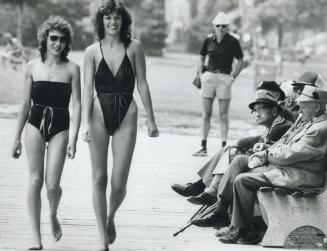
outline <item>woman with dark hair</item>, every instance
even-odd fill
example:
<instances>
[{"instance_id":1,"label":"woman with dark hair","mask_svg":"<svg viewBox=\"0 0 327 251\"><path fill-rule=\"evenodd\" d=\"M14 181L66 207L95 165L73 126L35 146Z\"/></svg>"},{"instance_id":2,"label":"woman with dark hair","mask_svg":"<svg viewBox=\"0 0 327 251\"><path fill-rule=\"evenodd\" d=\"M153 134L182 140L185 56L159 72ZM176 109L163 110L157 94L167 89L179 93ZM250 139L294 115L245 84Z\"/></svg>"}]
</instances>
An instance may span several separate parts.
<instances>
[{"instance_id":1,"label":"woman with dark hair","mask_svg":"<svg viewBox=\"0 0 327 251\"><path fill-rule=\"evenodd\" d=\"M74 158L81 117L80 71L79 66L69 60L67 56L70 49L72 32L70 24L61 17L55 16L47 19L38 30L39 51L42 57L28 63L25 75L25 83L22 102L18 117L18 123L14 143L12 149L12 155L15 159L20 157L22 148L20 137L25 126L25 144L30 175L30 180L28 192L28 208L32 223L32 231L34 239L34 243L30 250L42 250L42 245L40 228L41 200L40 194L45 175L45 181L49 203L51 229L55 241L59 241L62 235L62 231L57 216L57 211L62 193L60 182L66 155L70 158ZM69 129L70 119L68 107L71 95L73 106L73 126L71 135L69 137Z\"/></svg>"},{"instance_id":2,"label":"woman with dark hair","mask_svg":"<svg viewBox=\"0 0 327 251\"><path fill-rule=\"evenodd\" d=\"M148 84L146 78L145 58L140 42L131 38L130 30L131 18L122 1L108 0L101 0L94 19L98 41L87 48L85 52L84 63L84 73L83 118L84 124L83 139L89 143L92 166L93 184L93 203L100 236L100 245L99 250L108 250L108 245L114 242L116 235L114 220L115 214L126 194L126 186L136 139L137 129L137 118L138 110L133 97L135 78L137 79L137 88L142 100L148 119L146 124L148 128L148 135L153 138L159 135L154 116ZM110 137L112 137L113 167L111 177L111 190L109 207L107 211L106 189L108 180L107 165L108 149ZM95 87L97 95L93 97Z\"/></svg>"}]
</instances>

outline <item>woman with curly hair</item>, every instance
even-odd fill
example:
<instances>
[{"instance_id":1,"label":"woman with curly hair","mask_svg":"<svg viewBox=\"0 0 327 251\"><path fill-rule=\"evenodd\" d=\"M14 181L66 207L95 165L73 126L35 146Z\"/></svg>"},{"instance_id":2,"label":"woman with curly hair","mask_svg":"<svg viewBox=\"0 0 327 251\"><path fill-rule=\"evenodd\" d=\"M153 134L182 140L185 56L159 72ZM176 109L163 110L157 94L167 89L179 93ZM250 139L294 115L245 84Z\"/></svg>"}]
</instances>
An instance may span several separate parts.
<instances>
[{"instance_id":1,"label":"woman with curly hair","mask_svg":"<svg viewBox=\"0 0 327 251\"><path fill-rule=\"evenodd\" d=\"M79 66L68 60L67 55L70 50L72 31L70 24L61 17L55 16L47 19L38 30L39 49L41 57L28 63L25 75L25 82L22 101L18 117L18 123L12 150L12 155L15 159L20 157L22 148L20 137L25 126L25 144L30 177L28 192L28 207L32 225L32 231L34 239L34 245L28 250L39 250L43 249L40 228L41 202L40 192L44 182L44 177L49 202L50 220L52 232L55 241L59 241L62 235L62 231L57 216L57 211L62 193L60 182L66 155L70 158L74 158L81 117L80 71ZM71 136L69 132L70 117L68 108L71 96L73 105L73 126Z\"/></svg>"},{"instance_id":2,"label":"woman with curly hair","mask_svg":"<svg viewBox=\"0 0 327 251\"><path fill-rule=\"evenodd\" d=\"M126 186L136 139L137 129L137 119L138 109L133 97L135 77L137 81L137 88L144 106L148 119L147 124L149 137L155 137L159 135L154 116L148 84L146 78L145 58L140 42L131 38L131 16L121 1L113 0L101 0L95 14L94 22L98 41L87 48L85 52L84 67L83 121L84 121L83 139L89 143L91 159L93 180L93 204L100 236L100 243L99 250L108 250L108 245L114 242L116 235L114 220L115 214L126 194ZM111 177L111 191L108 211L107 207L106 190L108 181L107 162L110 135L112 140L113 163ZM97 96L93 97L95 87Z\"/></svg>"}]
</instances>

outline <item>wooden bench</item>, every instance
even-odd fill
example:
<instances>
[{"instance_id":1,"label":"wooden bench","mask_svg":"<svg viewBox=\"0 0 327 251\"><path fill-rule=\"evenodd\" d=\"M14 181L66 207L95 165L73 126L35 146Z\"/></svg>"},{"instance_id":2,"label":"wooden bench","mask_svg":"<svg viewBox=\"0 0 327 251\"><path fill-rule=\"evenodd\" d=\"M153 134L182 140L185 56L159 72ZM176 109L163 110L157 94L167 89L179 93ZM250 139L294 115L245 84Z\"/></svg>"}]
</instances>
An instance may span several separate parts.
<instances>
[{"instance_id":1,"label":"wooden bench","mask_svg":"<svg viewBox=\"0 0 327 251\"><path fill-rule=\"evenodd\" d=\"M327 184L325 184L324 188L318 190L304 191L293 191L275 188L261 188L257 193L261 212L264 220L268 227L267 231L261 243L264 247L285 247L285 242L288 236L297 229L306 226L314 227L322 231L326 236L327 232Z\"/></svg>"}]
</instances>

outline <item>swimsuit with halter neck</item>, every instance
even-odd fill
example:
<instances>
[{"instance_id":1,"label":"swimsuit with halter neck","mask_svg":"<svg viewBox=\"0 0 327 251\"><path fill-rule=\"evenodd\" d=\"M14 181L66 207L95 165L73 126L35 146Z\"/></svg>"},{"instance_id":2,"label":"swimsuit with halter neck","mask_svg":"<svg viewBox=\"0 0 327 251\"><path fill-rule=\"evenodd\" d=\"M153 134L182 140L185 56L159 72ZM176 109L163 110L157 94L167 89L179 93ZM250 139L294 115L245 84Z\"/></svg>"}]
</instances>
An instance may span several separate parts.
<instances>
[{"instance_id":1,"label":"swimsuit with halter neck","mask_svg":"<svg viewBox=\"0 0 327 251\"><path fill-rule=\"evenodd\" d=\"M123 120L133 99L133 94L135 83L135 76L132 67L131 63L128 57L125 48L125 55L121 64L115 76L113 74L105 60L103 54L102 48L100 42L100 48L102 57L95 75L95 88L97 95L102 111L105 125L108 131L109 135L113 135L116 129L119 127Z\"/></svg>"},{"instance_id":2,"label":"swimsuit with halter neck","mask_svg":"<svg viewBox=\"0 0 327 251\"><path fill-rule=\"evenodd\" d=\"M69 103L72 91L71 83L66 83L50 81L32 81L32 87L31 98L33 102L30 113L28 119L28 123L39 129L42 135L45 142L49 142L52 137L61 132L69 129L70 116L69 115Z\"/></svg>"}]
</instances>

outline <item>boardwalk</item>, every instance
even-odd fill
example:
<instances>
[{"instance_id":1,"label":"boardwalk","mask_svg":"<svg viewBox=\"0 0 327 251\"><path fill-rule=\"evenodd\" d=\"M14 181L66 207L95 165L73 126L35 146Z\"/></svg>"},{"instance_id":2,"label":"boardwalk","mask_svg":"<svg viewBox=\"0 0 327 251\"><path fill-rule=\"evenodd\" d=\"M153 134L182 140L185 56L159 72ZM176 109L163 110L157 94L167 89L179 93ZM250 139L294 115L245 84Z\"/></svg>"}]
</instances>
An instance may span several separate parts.
<instances>
[{"instance_id":1,"label":"boardwalk","mask_svg":"<svg viewBox=\"0 0 327 251\"><path fill-rule=\"evenodd\" d=\"M117 233L116 242L110 246L110 251L192 251L203 250L207 251L226 250L268 250L258 246L225 245L218 242L212 229L203 229L192 227L176 237L171 236L187 219L197 208L171 191L170 184L174 182L184 182L197 179L195 172L201 164L205 162L206 158L195 158L190 155L198 145L199 138L173 135L162 135L158 138L150 138L140 131L138 138L128 185L128 195L116 217ZM87 145L79 140L78 147L78 153L75 160L67 160L62 180L63 196L59 211L59 218L62 224L63 236L60 242L54 243L51 237L48 216L48 208L44 188L42 194L42 226L43 242L45 250L57 250L88 251L93 250L97 241L97 230L91 202L91 182L90 163ZM25 250L29 243L31 236L28 215L26 207L26 191L28 176L25 152L18 161L8 157L15 127L15 121L1 119L0 125L0 250ZM215 148L213 139L209 146L212 155Z\"/></svg>"}]
</instances>

